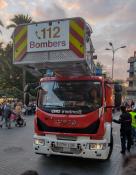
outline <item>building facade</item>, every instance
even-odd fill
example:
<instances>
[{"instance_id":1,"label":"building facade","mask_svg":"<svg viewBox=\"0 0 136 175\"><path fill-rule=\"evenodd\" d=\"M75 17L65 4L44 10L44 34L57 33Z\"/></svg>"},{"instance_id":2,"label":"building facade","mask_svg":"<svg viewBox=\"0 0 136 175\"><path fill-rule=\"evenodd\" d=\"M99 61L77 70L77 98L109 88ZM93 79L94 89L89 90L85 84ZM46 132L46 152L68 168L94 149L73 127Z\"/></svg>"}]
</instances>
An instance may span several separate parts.
<instances>
[{"instance_id":1,"label":"building facade","mask_svg":"<svg viewBox=\"0 0 136 175\"><path fill-rule=\"evenodd\" d=\"M128 99L131 99L136 100L136 50L134 53L134 56L129 58L128 61L128 62L130 65L130 67L128 71L129 72L129 76L127 80L128 80L127 96Z\"/></svg>"}]
</instances>

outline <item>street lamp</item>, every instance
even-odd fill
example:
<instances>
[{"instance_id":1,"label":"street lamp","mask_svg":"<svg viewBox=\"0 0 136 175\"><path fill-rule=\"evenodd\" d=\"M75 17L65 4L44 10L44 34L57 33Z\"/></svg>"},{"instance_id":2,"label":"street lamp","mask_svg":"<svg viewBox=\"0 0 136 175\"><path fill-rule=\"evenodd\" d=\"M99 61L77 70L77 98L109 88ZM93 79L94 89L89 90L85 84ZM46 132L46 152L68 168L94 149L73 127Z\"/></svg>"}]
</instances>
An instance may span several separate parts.
<instances>
[{"instance_id":1,"label":"street lamp","mask_svg":"<svg viewBox=\"0 0 136 175\"><path fill-rule=\"evenodd\" d=\"M113 80L113 76L114 64L114 60L115 52L120 49L122 48L126 48L126 46L123 46L116 48L115 49L112 43L113 42L109 42L109 44L111 47L111 49L107 48L104 50L111 50L113 54L112 61L112 78Z\"/></svg>"}]
</instances>

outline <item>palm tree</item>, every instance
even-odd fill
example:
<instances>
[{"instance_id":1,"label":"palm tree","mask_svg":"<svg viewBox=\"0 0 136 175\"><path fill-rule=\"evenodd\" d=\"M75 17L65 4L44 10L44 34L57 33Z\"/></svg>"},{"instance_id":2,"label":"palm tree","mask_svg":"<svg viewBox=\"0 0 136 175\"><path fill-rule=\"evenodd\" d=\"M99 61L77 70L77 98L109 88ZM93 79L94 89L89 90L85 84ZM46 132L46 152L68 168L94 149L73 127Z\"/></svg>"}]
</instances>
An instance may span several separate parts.
<instances>
[{"instance_id":1,"label":"palm tree","mask_svg":"<svg viewBox=\"0 0 136 175\"><path fill-rule=\"evenodd\" d=\"M1 20L0 21L0 26L4 27L2 26L4 26ZM0 29L0 33L3 33L1 31Z\"/></svg>"},{"instance_id":2,"label":"palm tree","mask_svg":"<svg viewBox=\"0 0 136 175\"><path fill-rule=\"evenodd\" d=\"M32 18L28 16L28 13L27 15L21 14L17 14L19 15L15 15L11 20L12 23L11 24L7 26L7 29L11 28L15 28L16 27L20 24L24 24L31 23L32 22ZM11 47L9 46L13 47L11 45L11 42L8 46L7 44L7 49ZM7 60L11 62L9 63L12 64L12 61L11 60ZM5 51L5 53L8 53L8 51ZM9 55L6 56L9 57ZM9 53L10 55L10 52Z\"/></svg>"},{"instance_id":3,"label":"palm tree","mask_svg":"<svg viewBox=\"0 0 136 175\"><path fill-rule=\"evenodd\" d=\"M12 23L6 27L8 28L6 29L15 28L19 25L22 24L27 24L32 22L32 18L30 16L29 17L27 13L27 15L22 14L18 14L16 15L10 20ZM21 70L23 70L22 75L23 73L23 89L24 89L26 82L26 72L24 68Z\"/></svg>"},{"instance_id":4,"label":"palm tree","mask_svg":"<svg viewBox=\"0 0 136 175\"><path fill-rule=\"evenodd\" d=\"M27 15L21 14L17 14L19 15L15 15L11 20L12 23L6 27L8 28L6 29L13 28L14 28L18 25L27 23L31 23L32 22L32 18L30 16L29 17L27 13Z\"/></svg>"}]
</instances>

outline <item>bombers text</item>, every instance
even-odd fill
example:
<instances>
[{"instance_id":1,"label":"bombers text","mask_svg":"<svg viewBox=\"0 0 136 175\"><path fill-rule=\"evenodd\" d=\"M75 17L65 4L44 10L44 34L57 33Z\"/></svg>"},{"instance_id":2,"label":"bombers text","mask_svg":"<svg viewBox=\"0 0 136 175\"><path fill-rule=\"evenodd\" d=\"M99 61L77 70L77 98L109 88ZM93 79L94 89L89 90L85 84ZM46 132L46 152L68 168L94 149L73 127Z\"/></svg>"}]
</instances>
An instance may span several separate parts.
<instances>
[{"instance_id":1,"label":"bombers text","mask_svg":"<svg viewBox=\"0 0 136 175\"><path fill-rule=\"evenodd\" d=\"M48 40L47 42L38 42L30 41L29 45L30 43L29 47L30 45L30 48L42 48L55 47L61 47L66 46L66 42L64 41L54 41L52 42Z\"/></svg>"}]
</instances>

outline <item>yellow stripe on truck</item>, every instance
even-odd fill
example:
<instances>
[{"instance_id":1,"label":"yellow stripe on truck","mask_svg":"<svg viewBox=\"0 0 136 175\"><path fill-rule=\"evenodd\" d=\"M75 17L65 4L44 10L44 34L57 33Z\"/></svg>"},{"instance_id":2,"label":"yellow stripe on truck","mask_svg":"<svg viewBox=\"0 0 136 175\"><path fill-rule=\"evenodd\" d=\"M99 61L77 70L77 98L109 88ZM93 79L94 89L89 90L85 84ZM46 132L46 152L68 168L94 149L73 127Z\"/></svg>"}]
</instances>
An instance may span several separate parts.
<instances>
[{"instance_id":1,"label":"yellow stripe on truck","mask_svg":"<svg viewBox=\"0 0 136 175\"><path fill-rule=\"evenodd\" d=\"M75 22L77 21L71 20L70 23L70 27L77 33L82 37L84 37L84 30Z\"/></svg>"},{"instance_id":2,"label":"yellow stripe on truck","mask_svg":"<svg viewBox=\"0 0 136 175\"><path fill-rule=\"evenodd\" d=\"M27 26L23 26L21 30L20 29L19 33L16 34L15 39L15 45L22 37L22 36L26 34L27 30Z\"/></svg>"},{"instance_id":3,"label":"yellow stripe on truck","mask_svg":"<svg viewBox=\"0 0 136 175\"><path fill-rule=\"evenodd\" d=\"M19 54L20 54L25 47L27 50L27 39L25 39L15 51L15 59L18 59Z\"/></svg>"},{"instance_id":4,"label":"yellow stripe on truck","mask_svg":"<svg viewBox=\"0 0 136 175\"><path fill-rule=\"evenodd\" d=\"M74 35L73 37L70 33L69 36L70 34L69 39L70 37L70 43L76 47L81 53L84 53L84 48L82 44L81 46L81 44L75 37L74 39Z\"/></svg>"}]
</instances>

